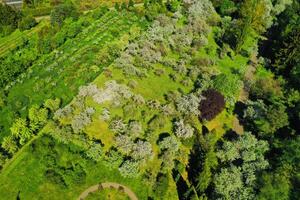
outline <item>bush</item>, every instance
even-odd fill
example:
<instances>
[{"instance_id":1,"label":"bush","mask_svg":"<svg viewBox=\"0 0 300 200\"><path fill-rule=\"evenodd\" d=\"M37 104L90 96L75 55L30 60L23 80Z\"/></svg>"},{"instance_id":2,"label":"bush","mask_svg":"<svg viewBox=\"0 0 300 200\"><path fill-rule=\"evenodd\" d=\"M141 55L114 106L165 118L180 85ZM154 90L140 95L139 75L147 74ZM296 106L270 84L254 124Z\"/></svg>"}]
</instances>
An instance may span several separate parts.
<instances>
[{"instance_id":1,"label":"bush","mask_svg":"<svg viewBox=\"0 0 300 200\"><path fill-rule=\"evenodd\" d=\"M201 114L201 119L206 120L211 120L217 116L225 107L225 103L224 96L220 93L217 91L213 89L210 89L203 92L203 95L205 99L200 102L200 106L199 107Z\"/></svg>"},{"instance_id":2,"label":"bush","mask_svg":"<svg viewBox=\"0 0 300 200\"><path fill-rule=\"evenodd\" d=\"M37 25L37 23L34 17L30 16L25 16L27 17L23 17L21 21L18 23L18 27L21 31L28 30Z\"/></svg>"}]
</instances>

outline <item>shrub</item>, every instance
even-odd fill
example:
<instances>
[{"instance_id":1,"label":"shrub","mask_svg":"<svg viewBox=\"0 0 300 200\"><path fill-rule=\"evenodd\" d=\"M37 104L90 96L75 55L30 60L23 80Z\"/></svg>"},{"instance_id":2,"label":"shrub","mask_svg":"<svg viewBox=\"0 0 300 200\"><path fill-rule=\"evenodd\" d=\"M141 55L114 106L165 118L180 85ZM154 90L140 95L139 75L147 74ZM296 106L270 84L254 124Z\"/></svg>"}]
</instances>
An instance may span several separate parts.
<instances>
[{"instance_id":1,"label":"shrub","mask_svg":"<svg viewBox=\"0 0 300 200\"><path fill-rule=\"evenodd\" d=\"M201 114L201 119L207 120L211 120L217 116L225 107L225 101L223 95L221 94L217 91L213 89L210 89L203 92L203 95L205 99L200 102L200 106L199 107Z\"/></svg>"}]
</instances>

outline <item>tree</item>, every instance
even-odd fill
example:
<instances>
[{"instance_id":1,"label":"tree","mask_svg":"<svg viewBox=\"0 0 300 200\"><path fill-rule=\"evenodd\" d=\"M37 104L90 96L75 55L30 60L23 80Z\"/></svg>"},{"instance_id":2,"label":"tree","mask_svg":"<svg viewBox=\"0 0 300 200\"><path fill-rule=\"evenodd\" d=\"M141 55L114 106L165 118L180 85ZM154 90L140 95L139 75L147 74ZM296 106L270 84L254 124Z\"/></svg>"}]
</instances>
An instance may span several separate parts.
<instances>
[{"instance_id":1,"label":"tree","mask_svg":"<svg viewBox=\"0 0 300 200\"><path fill-rule=\"evenodd\" d=\"M133 8L134 7L134 3L133 0L129 0L128 4L128 8Z\"/></svg>"},{"instance_id":2,"label":"tree","mask_svg":"<svg viewBox=\"0 0 300 200\"><path fill-rule=\"evenodd\" d=\"M175 137L173 136L170 136L163 138L163 140L158 143L160 144L158 144L161 150L170 150L174 152L177 152L179 149L179 143Z\"/></svg>"},{"instance_id":3,"label":"tree","mask_svg":"<svg viewBox=\"0 0 300 200\"><path fill-rule=\"evenodd\" d=\"M232 167L223 169L222 168L220 173L216 174L214 181L216 193L221 195L220 197L227 200L234 199L242 199L244 200L253 198L253 195L248 195L247 190L243 189L242 173L241 172L240 168L234 166Z\"/></svg>"},{"instance_id":4,"label":"tree","mask_svg":"<svg viewBox=\"0 0 300 200\"><path fill-rule=\"evenodd\" d=\"M286 200L291 199L290 196L291 183L290 180L290 175L279 169L274 172L270 173L264 173L260 179L261 185L257 198L259 200Z\"/></svg>"},{"instance_id":5,"label":"tree","mask_svg":"<svg viewBox=\"0 0 300 200\"><path fill-rule=\"evenodd\" d=\"M95 111L93 108L89 107L90 108L87 108L82 112L74 117L71 122L71 125L74 132L77 133L81 132L86 126L92 122L92 120L91 118Z\"/></svg>"},{"instance_id":6,"label":"tree","mask_svg":"<svg viewBox=\"0 0 300 200\"><path fill-rule=\"evenodd\" d=\"M10 6L0 3L0 33L8 34L16 28L17 28L18 22L19 21L21 17L20 12L17 11Z\"/></svg>"},{"instance_id":7,"label":"tree","mask_svg":"<svg viewBox=\"0 0 300 200\"><path fill-rule=\"evenodd\" d=\"M204 99L200 103L199 109L201 114L200 118L206 120L211 120L217 116L225 107L225 101L223 95L217 91L213 89L209 89L209 90L204 91L202 95L203 95Z\"/></svg>"},{"instance_id":8,"label":"tree","mask_svg":"<svg viewBox=\"0 0 300 200\"><path fill-rule=\"evenodd\" d=\"M116 11L120 11L120 6L118 2L116 2L114 6L114 7Z\"/></svg>"},{"instance_id":9,"label":"tree","mask_svg":"<svg viewBox=\"0 0 300 200\"><path fill-rule=\"evenodd\" d=\"M46 123L48 118L48 110L45 108L41 108L37 105L33 105L29 110L28 117L30 121L30 126L32 130L33 131L37 130L40 127Z\"/></svg>"},{"instance_id":10,"label":"tree","mask_svg":"<svg viewBox=\"0 0 300 200\"><path fill-rule=\"evenodd\" d=\"M92 142L92 143L89 148L86 152L86 156L91 159L97 162L101 160L100 159L104 156L102 155L103 153L103 148L101 144L96 142Z\"/></svg>"}]
</instances>

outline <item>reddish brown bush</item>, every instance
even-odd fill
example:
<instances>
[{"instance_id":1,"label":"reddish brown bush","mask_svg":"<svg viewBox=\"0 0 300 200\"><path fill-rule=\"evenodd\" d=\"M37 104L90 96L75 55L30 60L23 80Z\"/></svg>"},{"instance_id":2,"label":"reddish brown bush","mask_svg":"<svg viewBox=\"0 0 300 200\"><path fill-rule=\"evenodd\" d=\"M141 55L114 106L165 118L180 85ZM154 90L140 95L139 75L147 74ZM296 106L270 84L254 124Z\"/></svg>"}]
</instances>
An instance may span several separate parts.
<instances>
[{"instance_id":1,"label":"reddish brown bush","mask_svg":"<svg viewBox=\"0 0 300 200\"><path fill-rule=\"evenodd\" d=\"M225 107L225 103L224 96L220 93L217 91L213 89L210 89L203 92L203 96L206 98L200 102L199 109L201 113L200 118L204 120L211 120L217 116Z\"/></svg>"}]
</instances>

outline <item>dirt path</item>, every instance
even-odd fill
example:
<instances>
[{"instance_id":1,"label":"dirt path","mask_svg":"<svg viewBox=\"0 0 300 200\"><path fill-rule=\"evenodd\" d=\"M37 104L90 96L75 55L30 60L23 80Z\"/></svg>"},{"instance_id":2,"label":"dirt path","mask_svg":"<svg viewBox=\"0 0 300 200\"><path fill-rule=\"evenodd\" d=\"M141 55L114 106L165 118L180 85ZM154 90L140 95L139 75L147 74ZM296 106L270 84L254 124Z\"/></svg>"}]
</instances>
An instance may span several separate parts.
<instances>
[{"instance_id":1,"label":"dirt path","mask_svg":"<svg viewBox=\"0 0 300 200\"><path fill-rule=\"evenodd\" d=\"M108 182L106 183L102 183L92 186L87 189L79 196L77 200L83 200L91 193L103 190L103 189L107 189L107 188L111 189L115 189L120 191L128 195L128 197L132 200L138 200L138 199L134 192L127 187L123 185L116 183L112 182Z\"/></svg>"}]
</instances>

